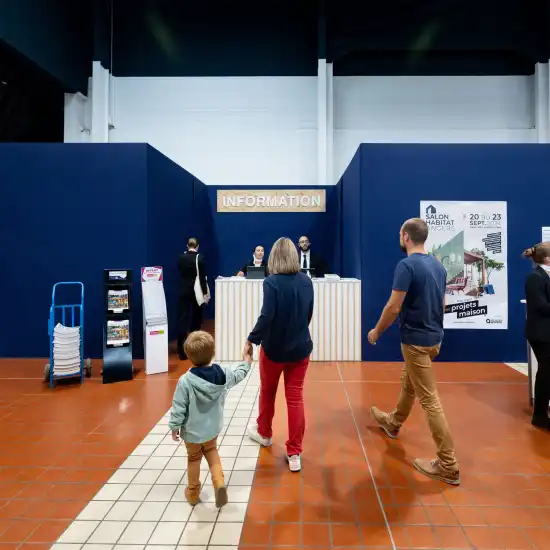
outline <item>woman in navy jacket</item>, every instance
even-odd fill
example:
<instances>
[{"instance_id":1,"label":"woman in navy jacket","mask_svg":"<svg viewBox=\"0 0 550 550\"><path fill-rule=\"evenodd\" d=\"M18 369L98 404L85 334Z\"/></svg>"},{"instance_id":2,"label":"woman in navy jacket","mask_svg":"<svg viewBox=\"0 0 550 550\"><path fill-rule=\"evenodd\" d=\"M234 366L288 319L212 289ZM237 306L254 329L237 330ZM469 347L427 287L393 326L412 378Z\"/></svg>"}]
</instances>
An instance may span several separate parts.
<instances>
[{"instance_id":1,"label":"woman in navy jacket","mask_svg":"<svg viewBox=\"0 0 550 550\"><path fill-rule=\"evenodd\" d=\"M543 429L550 430L550 420L548 416L548 411L550 403L550 242L544 242L526 250L524 256L529 257L535 262L536 268L528 277L525 285L527 309L527 317L525 335L537 359L538 367L535 383L534 398L534 412L532 420L533 425Z\"/></svg>"},{"instance_id":2,"label":"woman in navy jacket","mask_svg":"<svg viewBox=\"0 0 550 550\"><path fill-rule=\"evenodd\" d=\"M309 329L314 307L314 297L312 281L308 276L300 272L300 264L296 248L289 238L281 238L274 245L269 256L268 269L271 274L263 283L263 303L261 313L245 345L245 350L250 350L252 344L261 345L260 356L260 385L259 414L257 423L248 427L248 436L263 446L270 446L272 442L272 423L275 411L275 402L280 376L284 374L285 391L288 413L288 436L286 457L291 471L296 472L301 470L302 443L305 430L305 418L303 398L304 382L313 346Z\"/></svg>"}]
</instances>

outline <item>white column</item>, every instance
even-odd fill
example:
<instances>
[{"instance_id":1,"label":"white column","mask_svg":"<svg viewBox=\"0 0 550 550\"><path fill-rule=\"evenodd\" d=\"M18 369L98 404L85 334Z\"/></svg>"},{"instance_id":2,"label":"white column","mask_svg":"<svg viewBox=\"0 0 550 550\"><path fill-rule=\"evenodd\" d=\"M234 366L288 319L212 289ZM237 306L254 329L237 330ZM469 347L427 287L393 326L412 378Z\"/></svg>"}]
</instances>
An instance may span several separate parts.
<instances>
[{"instance_id":1,"label":"white column","mask_svg":"<svg viewBox=\"0 0 550 550\"><path fill-rule=\"evenodd\" d=\"M327 183L330 185L335 184L334 175L333 161L334 157L334 98L333 63L327 63L327 112Z\"/></svg>"},{"instance_id":2,"label":"white column","mask_svg":"<svg viewBox=\"0 0 550 550\"><path fill-rule=\"evenodd\" d=\"M317 93L318 142L317 154L318 160L318 185L327 185L327 66L326 59L318 59L318 95Z\"/></svg>"},{"instance_id":3,"label":"white column","mask_svg":"<svg viewBox=\"0 0 550 550\"><path fill-rule=\"evenodd\" d=\"M66 93L64 100L64 143L84 143L89 141L90 137L90 128L86 116L89 105L88 99L80 93L72 94Z\"/></svg>"},{"instance_id":4,"label":"white column","mask_svg":"<svg viewBox=\"0 0 550 550\"><path fill-rule=\"evenodd\" d=\"M100 62L94 60L92 75L92 91L91 95L92 105L91 128L91 141L97 143L105 143L109 142L110 86L110 80L109 71L101 66Z\"/></svg>"},{"instance_id":5,"label":"white column","mask_svg":"<svg viewBox=\"0 0 550 550\"><path fill-rule=\"evenodd\" d=\"M548 63L537 63L535 66L535 121L537 132L537 139L538 143L548 143L550 135L550 122L549 118L550 108L550 80L549 67Z\"/></svg>"}]
</instances>

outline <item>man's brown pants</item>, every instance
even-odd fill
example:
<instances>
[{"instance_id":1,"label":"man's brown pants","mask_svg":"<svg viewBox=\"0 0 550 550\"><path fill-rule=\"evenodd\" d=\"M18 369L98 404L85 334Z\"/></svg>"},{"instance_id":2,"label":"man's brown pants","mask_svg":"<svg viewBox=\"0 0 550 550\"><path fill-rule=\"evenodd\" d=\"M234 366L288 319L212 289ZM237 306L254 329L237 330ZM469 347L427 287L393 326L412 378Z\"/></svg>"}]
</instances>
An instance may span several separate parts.
<instances>
[{"instance_id":1,"label":"man's brown pants","mask_svg":"<svg viewBox=\"0 0 550 550\"><path fill-rule=\"evenodd\" d=\"M409 416L416 397L418 399L427 416L431 434L437 448L437 455L442 469L451 472L456 472L459 468L455 455L454 444L437 392L435 376L432 366L432 360L439 354L440 346L425 347L402 344L402 351L405 362L401 377L402 388L397 406L389 417L390 423L398 430Z\"/></svg>"}]
</instances>

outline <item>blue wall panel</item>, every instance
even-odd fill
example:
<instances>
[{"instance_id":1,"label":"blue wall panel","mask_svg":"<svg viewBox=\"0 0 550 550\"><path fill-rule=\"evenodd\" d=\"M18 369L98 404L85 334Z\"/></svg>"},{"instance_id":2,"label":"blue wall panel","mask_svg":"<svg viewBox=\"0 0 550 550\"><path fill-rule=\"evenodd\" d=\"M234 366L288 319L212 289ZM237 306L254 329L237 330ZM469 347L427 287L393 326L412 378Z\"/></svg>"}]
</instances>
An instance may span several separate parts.
<instances>
[{"instance_id":1,"label":"blue wall panel","mask_svg":"<svg viewBox=\"0 0 550 550\"><path fill-rule=\"evenodd\" d=\"M408 218L420 215L420 200L508 201L508 246L509 330L447 330L441 356L442 361L498 361L513 362L526 361L526 349L523 332L525 310L520 301L524 296L523 286L525 278L531 268L530 263L521 258L522 250L541 240L541 226L550 224L548 209L550 202L550 188L547 183L550 170L550 147L545 145L361 145L362 264L363 282L363 354L365 360L387 361L400 359L398 330L394 326L375 347L367 346L366 333L374 326L391 291L393 269L402 256L399 249L398 232L401 224Z\"/></svg>"},{"instance_id":2,"label":"blue wall panel","mask_svg":"<svg viewBox=\"0 0 550 550\"><path fill-rule=\"evenodd\" d=\"M52 287L58 281L77 280L85 283L85 314L86 328L85 351L88 356L102 356L103 268L131 268L136 270L134 333L137 344L135 349L141 349L141 306L138 270L146 259L146 145L4 144L0 147L0 164L3 168L0 190L0 264L9 275L4 280L2 293L2 314L0 318L0 357L45 357L49 355L47 327Z\"/></svg>"},{"instance_id":3,"label":"blue wall panel","mask_svg":"<svg viewBox=\"0 0 550 550\"><path fill-rule=\"evenodd\" d=\"M296 243L301 235L308 235L312 242L312 248L323 256L329 265L330 272L340 272L340 264L339 236L340 230L339 216L340 204L340 189L336 186L326 188L327 209L325 213L216 213L216 199L218 187L209 186L208 190L214 221L214 232L217 243L219 275L228 276L233 275L251 258L255 245L263 245L268 253L275 240L286 235Z\"/></svg>"},{"instance_id":4,"label":"blue wall panel","mask_svg":"<svg viewBox=\"0 0 550 550\"><path fill-rule=\"evenodd\" d=\"M194 176L150 146L147 146L147 263L151 266L158 265L164 267L164 283L169 325L169 336L172 340L177 334L177 303L179 288L179 276L177 268L177 257L185 251L187 239L195 231L196 223L194 216L193 200Z\"/></svg>"},{"instance_id":5,"label":"blue wall panel","mask_svg":"<svg viewBox=\"0 0 550 550\"><path fill-rule=\"evenodd\" d=\"M341 249L342 276L362 279L362 266L361 259L362 241L361 194L362 190L361 183L361 155L359 148L338 184L341 195L341 212L340 217L342 244Z\"/></svg>"}]
</instances>

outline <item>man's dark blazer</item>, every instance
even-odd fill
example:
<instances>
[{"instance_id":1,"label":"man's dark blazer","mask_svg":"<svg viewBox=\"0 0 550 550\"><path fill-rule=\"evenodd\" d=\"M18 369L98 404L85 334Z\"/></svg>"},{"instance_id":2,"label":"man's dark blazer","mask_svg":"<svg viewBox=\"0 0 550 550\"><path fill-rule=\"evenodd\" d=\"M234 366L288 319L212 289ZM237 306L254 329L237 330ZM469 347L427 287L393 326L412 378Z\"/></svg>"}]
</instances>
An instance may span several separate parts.
<instances>
[{"instance_id":1,"label":"man's dark blazer","mask_svg":"<svg viewBox=\"0 0 550 550\"><path fill-rule=\"evenodd\" d=\"M310 258L309 256L310 263L309 268L315 270L313 276L319 278L323 278L328 271L328 266L323 257L317 254L310 250ZM302 269L302 252L299 248L299 256L300 266Z\"/></svg>"},{"instance_id":2,"label":"man's dark blazer","mask_svg":"<svg viewBox=\"0 0 550 550\"><path fill-rule=\"evenodd\" d=\"M178 268L180 276L180 295L185 294L190 294L194 292L194 285L197 274L196 261L197 252L188 251L180 256L178 260ZM203 293L207 294L206 267L202 254L198 254L199 279Z\"/></svg>"}]
</instances>

